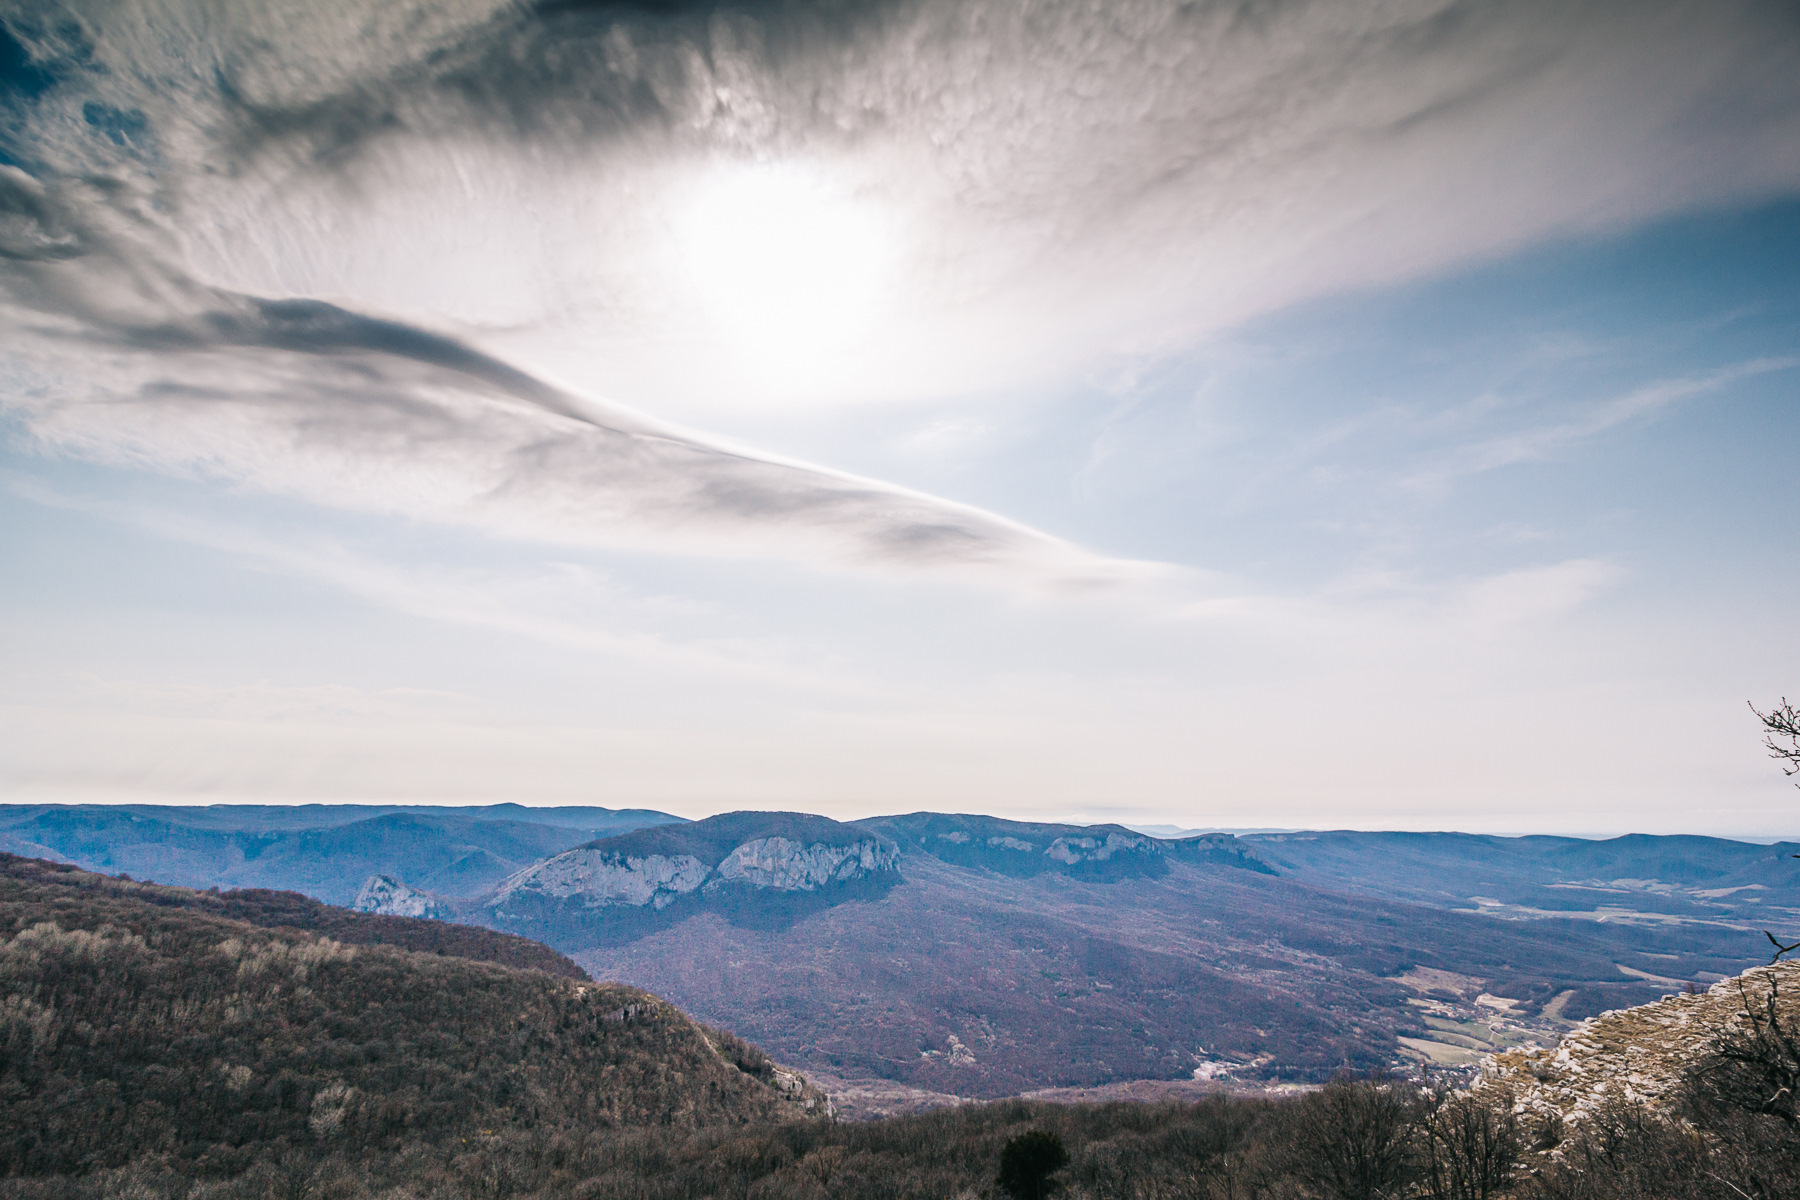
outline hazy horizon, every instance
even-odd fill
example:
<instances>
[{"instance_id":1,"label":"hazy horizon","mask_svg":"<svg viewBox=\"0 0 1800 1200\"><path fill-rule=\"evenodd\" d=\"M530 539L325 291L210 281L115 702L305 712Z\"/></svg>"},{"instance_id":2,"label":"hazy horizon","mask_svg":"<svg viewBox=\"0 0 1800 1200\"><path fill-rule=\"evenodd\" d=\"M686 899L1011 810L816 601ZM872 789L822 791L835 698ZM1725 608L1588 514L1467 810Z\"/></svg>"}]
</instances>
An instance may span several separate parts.
<instances>
[{"instance_id":1,"label":"hazy horizon","mask_svg":"<svg viewBox=\"0 0 1800 1200\"><path fill-rule=\"evenodd\" d=\"M1603 832L1567 831L1549 834L1536 830L1477 830L1439 826L1410 828L1361 826L1213 826L1183 827L1175 825L1113 820L1073 821L1024 814L1005 818L1025 823L1064 824L1093 827L1115 825L1164 840L1212 834L1247 836L1271 834L1402 833L1484 836L1511 839L1553 836L1585 841L1602 841L1639 836L1710 837L1747 844L1775 844L1800 841L1793 834L1711 834L1676 831L1650 835L1641 831ZM473 800L457 803L408 802L394 803L350 800L312 801L299 804L275 804L195 800L187 802L93 801L28 801L0 800L0 806L21 807L54 806L58 807L107 806L158 809L234 809L245 808L306 809L356 808L412 810L518 808L528 813L534 810L559 811L656 812L690 821L737 811L767 812L798 811L769 808L736 809L721 807L691 815L643 806L606 806ZM935 810L876 811L833 818L847 822L907 816ZM945 811L947 815L992 816L975 810Z\"/></svg>"}]
</instances>

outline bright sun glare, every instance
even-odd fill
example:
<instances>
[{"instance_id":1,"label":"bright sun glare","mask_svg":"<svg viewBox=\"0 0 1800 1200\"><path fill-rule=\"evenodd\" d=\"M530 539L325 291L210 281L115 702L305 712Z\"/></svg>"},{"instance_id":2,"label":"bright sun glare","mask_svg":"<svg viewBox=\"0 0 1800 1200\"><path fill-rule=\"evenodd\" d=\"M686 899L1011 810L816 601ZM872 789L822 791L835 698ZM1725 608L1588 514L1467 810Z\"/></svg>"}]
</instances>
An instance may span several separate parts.
<instances>
[{"instance_id":1,"label":"bright sun glare","mask_svg":"<svg viewBox=\"0 0 1800 1200\"><path fill-rule=\"evenodd\" d=\"M791 383L828 379L872 331L879 299L890 272L893 247L886 221L873 205L810 171L795 167L757 166L709 176L678 219L677 233L691 278L725 338L760 367Z\"/></svg>"}]
</instances>

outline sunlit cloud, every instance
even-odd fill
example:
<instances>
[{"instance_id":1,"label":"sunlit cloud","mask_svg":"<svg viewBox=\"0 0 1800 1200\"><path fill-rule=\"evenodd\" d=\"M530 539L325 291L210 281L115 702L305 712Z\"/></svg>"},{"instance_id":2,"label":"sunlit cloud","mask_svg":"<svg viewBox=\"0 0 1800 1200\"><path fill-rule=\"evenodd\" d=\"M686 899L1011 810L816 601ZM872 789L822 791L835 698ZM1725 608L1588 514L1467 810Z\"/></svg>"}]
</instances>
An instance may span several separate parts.
<instances>
[{"instance_id":1,"label":"sunlit cloud","mask_svg":"<svg viewBox=\"0 0 1800 1200\"><path fill-rule=\"evenodd\" d=\"M1611 228L1693 206L1765 195L1800 184L1793 13L1780 5L1279 4L1250 14L1232 6L907 4L665 13L464 3L200 6L55 6L7 21L39 82L9 110L0 227L12 352L35 382L8 401L45 443L357 504L595 538L916 567L945 565L1084 579L1117 573L1101 560L990 514L757 454L652 420L793 405L887 402L1049 386L1112 359L1165 353L1248 316L1333 290L1413 277L1567 232Z\"/></svg>"},{"instance_id":2,"label":"sunlit cloud","mask_svg":"<svg viewBox=\"0 0 1800 1200\"><path fill-rule=\"evenodd\" d=\"M453 339L313 301L266 301L215 292L213 305L152 323L64 329L40 325L41 340L19 356L34 373L4 402L44 448L213 478L332 505L461 523L527 538L597 545L783 557L878 570L959 572L1032 587L1086 587L1141 576L1149 567L1107 560L997 515L885 483L750 451L558 388Z\"/></svg>"}]
</instances>

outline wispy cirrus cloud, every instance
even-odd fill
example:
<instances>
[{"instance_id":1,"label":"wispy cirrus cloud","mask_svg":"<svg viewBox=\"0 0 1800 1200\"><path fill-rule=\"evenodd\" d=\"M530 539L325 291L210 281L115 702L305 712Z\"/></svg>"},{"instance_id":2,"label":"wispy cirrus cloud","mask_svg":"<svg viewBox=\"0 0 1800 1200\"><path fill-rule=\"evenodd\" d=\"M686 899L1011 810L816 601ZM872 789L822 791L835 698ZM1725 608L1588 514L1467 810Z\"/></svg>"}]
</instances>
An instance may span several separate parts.
<instances>
[{"instance_id":1,"label":"wispy cirrus cloud","mask_svg":"<svg viewBox=\"0 0 1800 1200\"><path fill-rule=\"evenodd\" d=\"M1696 375L1652 381L1621 395L1570 408L1554 418L1487 437L1437 455L1431 465L1408 476L1410 486L1438 491L1460 478L1525 463L1543 461L1576 448L1583 443L1631 423L1653 419L1686 402L1726 388L1739 381L1800 366L1800 358L1760 358Z\"/></svg>"}]
</instances>

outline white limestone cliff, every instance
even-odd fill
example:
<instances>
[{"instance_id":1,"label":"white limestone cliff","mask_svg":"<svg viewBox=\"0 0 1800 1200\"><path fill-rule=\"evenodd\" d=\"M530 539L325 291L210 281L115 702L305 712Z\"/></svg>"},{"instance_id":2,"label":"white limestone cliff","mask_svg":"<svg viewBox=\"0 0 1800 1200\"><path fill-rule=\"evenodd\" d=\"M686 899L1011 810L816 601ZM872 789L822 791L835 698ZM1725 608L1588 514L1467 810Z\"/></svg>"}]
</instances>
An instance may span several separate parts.
<instances>
[{"instance_id":1,"label":"white limestone cliff","mask_svg":"<svg viewBox=\"0 0 1800 1200\"><path fill-rule=\"evenodd\" d=\"M1072 865L1085 859L1103 861L1117 853L1144 850L1152 847L1151 839L1145 837L1113 833L1103 839L1092 837L1059 837L1045 852L1048 857Z\"/></svg>"},{"instance_id":2,"label":"white limestone cliff","mask_svg":"<svg viewBox=\"0 0 1800 1200\"><path fill-rule=\"evenodd\" d=\"M741 843L713 868L694 855L633 855L591 847L570 850L513 874L496 889L487 902L498 910L510 900L529 895L558 900L577 900L589 907L619 906L660 909L697 890L713 891L730 884L782 892L806 892L894 868L899 851L890 843L870 837L845 844L803 843L782 837L767 837Z\"/></svg>"},{"instance_id":3,"label":"white limestone cliff","mask_svg":"<svg viewBox=\"0 0 1800 1200\"><path fill-rule=\"evenodd\" d=\"M814 891L824 886L893 867L898 856L895 846L868 837L847 845L802 844L781 836L753 840L736 847L719 865L709 888L733 882L782 891Z\"/></svg>"},{"instance_id":4,"label":"white limestone cliff","mask_svg":"<svg viewBox=\"0 0 1800 1200\"><path fill-rule=\"evenodd\" d=\"M621 905L661 909L700 887L709 874L709 867L691 855L667 856L656 854L639 857L585 847L568 851L515 873L498 887L489 902L495 906L523 893L558 899L578 898L590 906Z\"/></svg>"},{"instance_id":5,"label":"white limestone cliff","mask_svg":"<svg viewBox=\"0 0 1800 1200\"><path fill-rule=\"evenodd\" d=\"M408 886L395 877L383 874L371 875L364 883L351 906L354 911L384 915L442 919L451 916L451 909L432 894Z\"/></svg>"},{"instance_id":6,"label":"white limestone cliff","mask_svg":"<svg viewBox=\"0 0 1800 1200\"><path fill-rule=\"evenodd\" d=\"M1554 1047L1513 1050L1486 1058L1476 1089L1499 1086L1511 1092L1520 1114L1542 1118L1553 1115L1574 1126L1609 1101L1640 1101L1654 1106L1667 1100L1680 1085L1684 1072L1706 1054L1715 1033L1742 1023L1746 1004L1763 1009L1774 986L1787 1020L1800 1020L1800 962L1786 961L1778 965L1753 968L1698 993L1673 995L1645 1005L1610 1011L1580 1023Z\"/></svg>"}]
</instances>

